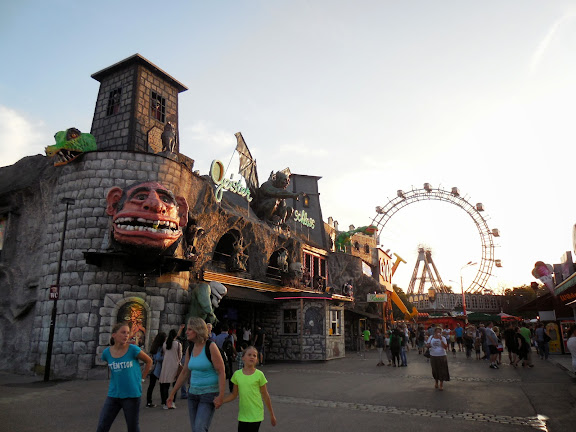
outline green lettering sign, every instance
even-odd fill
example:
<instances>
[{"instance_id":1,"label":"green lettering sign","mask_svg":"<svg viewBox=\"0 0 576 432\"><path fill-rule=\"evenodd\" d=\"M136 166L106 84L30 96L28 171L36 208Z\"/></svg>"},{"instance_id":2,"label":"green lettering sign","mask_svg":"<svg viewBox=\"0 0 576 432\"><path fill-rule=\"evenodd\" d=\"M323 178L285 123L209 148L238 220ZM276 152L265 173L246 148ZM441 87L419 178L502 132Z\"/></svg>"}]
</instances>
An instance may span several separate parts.
<instances>
[{"instance_id":1,"label":"green lettering sign","mask_svg":"<svg viewBox=\"0 0 576 432\"><path fill-rule=\"evenodd\" d=\"M213 181L216 185L215 198L217 202L221 202L224 191L229 191L246 198L249 203L254 199L250 195L250 190L242 185L240 180L234 181L231 179L225 178L225 174L222 161L214 160L211 165L210 174Z\"/></svg>"},{"instance_id":2,"label":"green lettering sign","mask_svg":"<svg viewBox=\"0 0 576 432\"><path fill-rule=\"evenodd\" d=\"M311 218L308 218L307 212L303 210L303 211L294 210L294 216L295 220L303 225L313 229L315 228L315 220Z\"/></svg>"}]
</instances>

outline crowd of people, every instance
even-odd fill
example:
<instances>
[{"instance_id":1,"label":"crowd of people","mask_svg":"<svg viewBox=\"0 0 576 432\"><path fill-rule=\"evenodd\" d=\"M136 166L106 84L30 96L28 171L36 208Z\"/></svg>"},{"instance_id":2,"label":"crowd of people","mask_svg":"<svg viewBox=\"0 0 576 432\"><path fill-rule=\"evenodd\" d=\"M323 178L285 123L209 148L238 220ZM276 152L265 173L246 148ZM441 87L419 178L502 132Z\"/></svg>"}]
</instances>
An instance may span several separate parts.
<instances>
[{"instance_id":1,"label":"crowd of people","mask_svg":"<svg viewBox=\"0 0 576 432\"><path fill-rule=\"evenodd\" d=\"M127 322L113 325L109 347L104 350L102 358L110 368L110 381L108 393L100 414L97 432L108 432L119 412L123 410L128 432L139 432L139 414L143 383L148 377L149 383L146 395L146 408L154 408L153 397L154 387L159 382L162 409L176 409L175 399L179 391L182 399L187 400L191 431L208 431L216 410L239 397L238 431L258 431L264 418L264 405L268 409L272 427L277 422L267 388L267 378L256 366L264 364L265 333L257 322L254 332L245 324L238 331L223 322L217 335L213 332L212 325L199 318L191 318L188 323L166 333L159 331L152 343L148 354L130 340L130 327ZM532 368L532 346L536 347L536 353L543 360L548 359L550 335L541 322L533 330L526 324L509 323L502 332L493 322L464 327L458 323L453 330L449 327L400 325L384 332L377 328L374 338L375 346L378 351L378 366L407 367L407 351L412 348L429 359L436 390L443 391L445 382L450 381L447 353L465 352L467 359L488 360L490 369L498 369L502 363L502 352L507 351L509 364L516 368L521 364L525 368ZM567 348L572 353L572 365L576 373L576 324L568 332ZM362 335L367 347L371 343L370 332L366 327ZM229 390L226 394L226 380Z\"/></svg>"},{"instance_id":2,"label":"crowd of people","mask_svg":"<svg viewBox=\"0 0 576 432\"><path fill-rule=\"evenodd\" d=\"M448 365L448 353L465 352L466 358L487 361L490 369L499 369L502 362L502 352L507 351L509 364L515 368L519 367L530 368L534 367L532 356L533 348L541 360L549 359L549 343L552 338L544 323L538 323L532 328L526 323L509 322L505 324L503 331L492 322L463 326L458 322L454 328L431 325L426 328L422 325L416 326L401 324L384 332L377 328L373 343L378 352L378 366L404 367L408 366L406 353L410 348L417 350L419 355L425 355L430 363L436 389L443 390L443 383L450 380ZM567 347L572 355L572 365L576 373L576 325L572 325L568 333ZM367 328L361 333L367 347L371 345L371 331Z\"/></svg>"},{"instance_id":3,"label":"crowd of people","mask_svg":"<svg viewBox=\"0 0 576 432\"><path fill-rule=\"evenodd\" d=\"M130 328L128 323L118 323L112 328L111 346L104 351L102 358L109 366L111 373L108 394L99 418L98 432L108 432L119 412L124 411L128 432L139 432L139 413L143 382L149 377L149 383L146 395L146 408L154 408L153 397L155 385L159 382L162 409L176 409L175 399L179 391L182 399L187 399L191 432L208 431L215 411L239 397L238 431L258 431L264 418L264 404L268 410L272 427L277 422L267 388L267 378L257 367L264 362L265 333L258 323L254 332L246 325L242 326L240 341L235 329L222 324L218 335L213 332L212 325L199 318L190 318L187 325L181 325L178 331L172 329L167 333L159 332L152 342L149 355L129 340ZM226 394L226 380L230 393ZM144 363L143 371L138 360Z\"/></svg>"}]
</instances>

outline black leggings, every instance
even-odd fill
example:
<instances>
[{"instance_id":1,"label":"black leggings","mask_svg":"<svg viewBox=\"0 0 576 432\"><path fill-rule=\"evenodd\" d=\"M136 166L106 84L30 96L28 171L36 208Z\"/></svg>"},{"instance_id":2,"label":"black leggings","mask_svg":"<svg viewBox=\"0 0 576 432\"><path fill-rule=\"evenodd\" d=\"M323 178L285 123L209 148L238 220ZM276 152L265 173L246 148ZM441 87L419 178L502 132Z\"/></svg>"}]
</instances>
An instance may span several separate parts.
<instances>
[{"instance_id":1,"label":"black leggings","mask_svg":"<svg viewBox=\"0 0 576 432\"><path fill-rule=\"evenodd\" d=\"M394 364L398 363L399 366L401 364L400 357L400 351L398 350L391 350L392 356L392 360L393 364Z\"/></svg>"},{"instance_id":2,"label":"black leggings","mask_svg":"<svg viewBox=\"0 0 576 432\"><path fill-rule=\"evenodd\" d=\"M168 399L169 391L171 383L160 383L161 403L162 405L166 405L167 399Z\"/></svg>"},{"instance_id":3,"label":"black leggings","mask_svg":"<svg viewBox=\"0 0 576 432\"><path fill-rule=\"evenodd\" d=\"M245 422L239 421L238 424L238 432L258 432L261 422Z\"/></svg>"},{"instance_id":4,"label":"black leggings","mask_svg":"<svg viewBox=\"0 0 576 432\"><path fill-rule=\"evenodd\" d=\"M152 372L150 375L149 373L150 380L149 385L147 391L147 404L151 404L152 402L152 397L155 386L158 379Z\"/></svg>"}]
</instances>

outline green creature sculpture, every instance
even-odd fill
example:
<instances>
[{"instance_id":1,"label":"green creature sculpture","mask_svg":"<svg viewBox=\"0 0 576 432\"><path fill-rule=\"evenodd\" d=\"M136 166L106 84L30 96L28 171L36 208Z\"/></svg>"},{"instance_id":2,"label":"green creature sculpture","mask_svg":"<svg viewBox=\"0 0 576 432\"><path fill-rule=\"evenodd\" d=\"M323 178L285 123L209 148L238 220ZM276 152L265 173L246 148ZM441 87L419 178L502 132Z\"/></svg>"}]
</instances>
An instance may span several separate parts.
<instances>
[{"instance_id":1,"label":"green creature sculpture","mask_svg":"<svg viewBox=\"0 0 576 432\"><path fill-rule=\"evenodd\" d=\"M96 141L93 135L86 133L81 133L77 128L70 128L65 131L59 131L54 136L56 144L45 148L46 156L55 158L54 166L60 166L65 165L73 161L85 152L96 151L97 149Z\"/></svg>"},{"instance_id":2,"label":"green creature sculpture","mask_svg":"<svg viewBox=\"0 0 576 432\"><path fill-rule=\"evenodd\" d=\"M192 292L189 309L187 316L187 320L191 317L197 317L202 318L205 322L214 324L218 321L214 313L215 309L218 308L220 301L227 293L227 289L223 284L213 281L209 283L203 282L198 283Z\"/></svg>"},{"instance_id":3,"label":"green creature sculpture","mask_svg":"<svg viewBox=\"0 0 576 432\"><path fill-rule=\"evenodd\" d=\"M378 229L375 225L366 226L357 228L349 231L340 233L337 237L335 241L336 251L345 252L345 247L351 244L351 236L356 233L361 233L369 235L373 235Z\"/></svg>"}]
</instances>

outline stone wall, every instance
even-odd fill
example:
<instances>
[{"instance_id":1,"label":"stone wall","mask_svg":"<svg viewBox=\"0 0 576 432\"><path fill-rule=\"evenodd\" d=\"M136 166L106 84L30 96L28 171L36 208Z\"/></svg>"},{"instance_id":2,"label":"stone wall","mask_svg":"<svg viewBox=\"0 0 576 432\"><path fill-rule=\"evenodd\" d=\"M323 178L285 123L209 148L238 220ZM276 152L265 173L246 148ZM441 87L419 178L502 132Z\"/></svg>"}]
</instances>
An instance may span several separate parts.
<instances>
[{"instance_id":1,"label":"stone wall","mask_svg":"<svg viewBox=\"0 0 576 432\"><path fill-rule=\"evenodd\" d=\"M42 268L39 264L45 255L42 246L46 241L46 214L52 207L53 191L57 181L57 170L47 158L38 155L25 158L11 166L3 168L0 178L0 211L7 216L8 223L0 261L0 353L0 369L14 371L20 373L31 373L34 363L29 354L34 326L34 312L37 301ZM7 192L15 188L17 183L19 187L17 191L7 195Z\"/></svg>"},{"instance_id":2,"label":"stone wall","mask_svg":"<svg viewBox=\"0 0 576 432\"><path fill-rule=\"evenodd\" d=\"M326 339L326 360L330 360L340 358L344 358L346 353L345 344L345 326L344 307L335 304L331 302L327 302L326 321L326 328L329 329ZM330 315L330 311L340 311L340 334L331 334L330 330L331 326Z\"/></svg>"},{"instance_id":3,"label":"stone wall","mask_svg":"<svg viewBox=\"0 0 576 432\"><path fill-rule=\"evenodd\" d=\"M135 151L152 152L157 152L162 149L153 148L149 144L149 134L153 128L161 133L166 122L172 122L176 128L177 133L178 111L178 92L176 88L157 76L146 68L142 66L138 66L139 77L136 92L135 120L136 120L133 143ZM165 99L165 111L166 117L164 123L150 116L150 100L152 90ZM175 153L179 151L179 145L176 145Z\"/></svg>"},{"instance_id":4,"label":"stone wall","mask_svg":"<svg viewBox=\"0 0 576 432\"><path fill-rule=\"evenodd\" d=\"M157 153L162 151L161 135L167 122L171 122L175 127L178 136L178 90L172 85L142 65L132 64L123 69L112 73L102 80L97 98L91 132L95 136L99 150L118 150ZM165 99L165 120L161 121L151 116L151 94L152 90ZM107 111L110 92L121 88L120 102L118 112L110 115ZM180 151L178 141L174 152Z\"/></svg>"},{"instance_id":5,"label":"stone wall","mask_svg":"<svg viewBox=\"0 0 576 432\"><path fill-rule=\"evenodd\" d=\"M49 158L37 157L13 167L0 169L0 180L11 187L0 186L0 212L9 215L9 224L0 262L0 288L4 295L0 303L0 348L4 354L0 362L0 370L44 373L53 305L57 307L52 355L52 377L87 378L106 374L98 358L109 342L111 328L126 304L136 305L146 319L144 348L148 347L156 332L176 328L183 322L189 308L190 294L202 270L209 267L220 238L232 229L241 233L248 247L249 269L242 277L271 283L266 274L270 258L275 251L285 247L295 258L300 256L303 242L296 233L290 237L279 234L253 216L246 204L236 205L225 196L221 203L215 202L213 185L207 179L193 174L187 166L178 160L154 154L122 151L99 151L87 153L73 163L60 167L51 167ZM115 255L111 238L112 219L106 212L106 196L110 189L146 181L157 181L188 201L191 218L207 232L197 244L197 260L190 270L177 273L147 274L128 266ZM260 321L268 336L270 358L278 360L322 360L335 357L344 352L332 343L337 339L327 334L328 307L323 301L307 301L302 316L306 322L297 336L284 334L281 328L281 316L280 303L254 308L254 321ZM49 296L50 286L56 284L66 208L62 198L72 198L76 202L68 207L66 233L62 258L59 299L56 303ZM21 188L7 180L20 174L26 177ZM90 259L88 264L86 253L104 257L101 261ZM176 250L176 257L182 258L182 246ZM309 325L308 313L316 327Z\"/></svg>"},{"instance_id":6,"label":"stone wall","mask_svg":"<svg viewBox=\"0 0 576 432\"><path fill-rule=\"evenodd\" d=\"M269 359L276 360L286 360L303 361L326 360L343 357L345 356L344 341L344 335L331 335L329 331L330 325L329 310L340 310L342 315L341 325L343 330L344 326L343 307L334 305L333 302L305 300L301 306L300 301L285 300L281 306L270 314L271 320L263 323L265 330L272 338L267 354ZM283 317L286 309L296 310L297 324L297 333L285 333Z\"/></svg>"},{"instance_id":7,"label":"stone wall","mask_svg":"<svg viewBox=\"0 0 576 432\"><path fill-rule=\"evenodd\" d=\"M95 137L99 150L130 150L129 130L134 108L134 92L136 80L137 67L134 64L132 67L114 73L109 76L101 83L96 103L92 125L90 133ZM107 110L110 93L119 88L121 89L120 106L117 114L107 115Z\"/></svg>"},{"instance_id":8,"label":"stone wall","mask_svg":"<svg viewBox=\"0 0 576 432\"><path fill-rule=\"evenodd\" d=\"M188 196L192 174L181 165L169 159L149 154L121 152L95 152L86 154L81 162L64 166L52 193L52 210L48 211L45 223L46 243L38 245L44 252L40 267L39 291L30 346L34 363L41 369L45 360L53 301L49 299L49 288L56 280L65 206L59 202L64 197L73 198L77 201L68 209L68 223L63 257L52 360L54 374L63 377L88 377L98 358L109 341L109 329L118 319L113 313L121 299L135 298L142 302L151 313L147 332L146 345L158 331L177 327L182 321L188 306L189 273L172 274L150 279L148 286L141 286L139 274L118 264L106 269L85 263L84 251L105 251L109 245L111 218L105 212L107 191L114 186L122 187L137 181L158 181L178 195Z\"/></svg>"}]
</instances>

